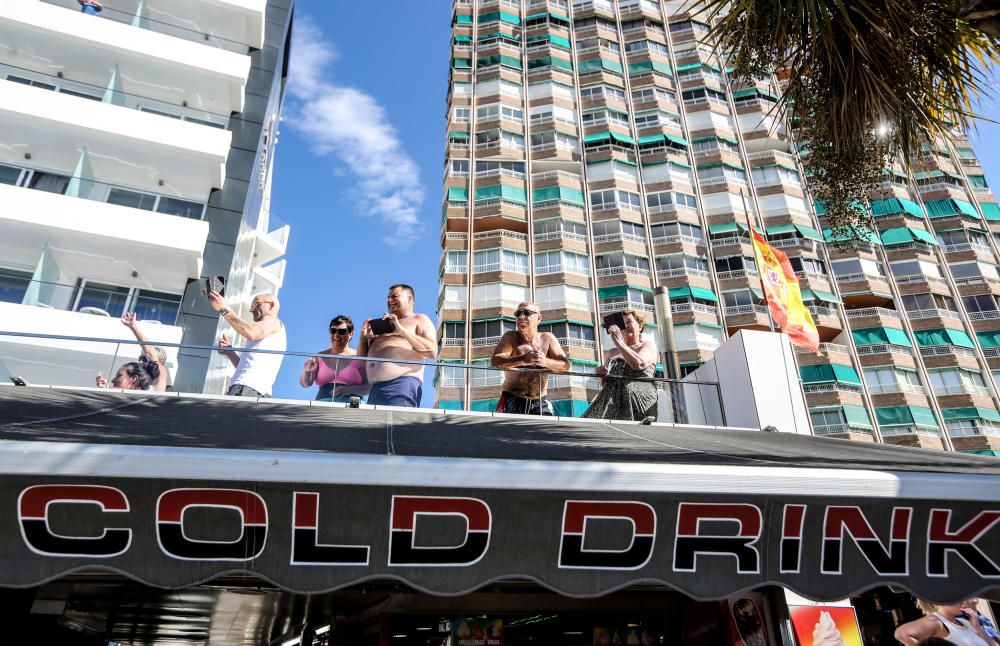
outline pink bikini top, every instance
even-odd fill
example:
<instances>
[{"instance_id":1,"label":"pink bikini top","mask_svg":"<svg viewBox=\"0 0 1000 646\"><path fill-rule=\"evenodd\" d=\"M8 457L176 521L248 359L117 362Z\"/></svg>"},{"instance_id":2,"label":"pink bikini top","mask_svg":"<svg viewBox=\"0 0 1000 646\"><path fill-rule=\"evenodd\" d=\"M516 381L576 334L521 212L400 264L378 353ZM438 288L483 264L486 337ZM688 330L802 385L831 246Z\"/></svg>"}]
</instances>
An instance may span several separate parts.
<instances>
[{"instance_id":1,"label":"pink bikini top","mask_svg":"<svg viewBox=\"0 0 1000 646\"><path fill-rule=\"evenodd\" d=\"M315 382L318 387L331 383L335 383L339 385L360 385L364 383L361 371L361 362L357 360L335 359L320 358ZM340 370L334 370L339 364Z\"/></svg>"}]
</instances>

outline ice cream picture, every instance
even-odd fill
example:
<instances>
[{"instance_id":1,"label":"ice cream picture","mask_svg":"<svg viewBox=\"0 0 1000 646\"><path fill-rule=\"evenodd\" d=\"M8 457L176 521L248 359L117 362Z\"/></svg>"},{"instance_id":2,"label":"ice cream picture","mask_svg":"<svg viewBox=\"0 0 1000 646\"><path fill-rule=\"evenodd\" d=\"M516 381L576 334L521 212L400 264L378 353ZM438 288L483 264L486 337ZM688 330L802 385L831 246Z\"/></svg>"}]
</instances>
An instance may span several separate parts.
<instances>
[{"instance_id":1,"label":"ice cream picture","mask_svg":"<svg viewBox=\"0 0 1000 646\"><path fill-rule=\"evenodd\" d=\"M813 646L846 646L839 630L835 622L828 611L823 611L813 630L812 639Z\"/></svg>"}]
</instances>

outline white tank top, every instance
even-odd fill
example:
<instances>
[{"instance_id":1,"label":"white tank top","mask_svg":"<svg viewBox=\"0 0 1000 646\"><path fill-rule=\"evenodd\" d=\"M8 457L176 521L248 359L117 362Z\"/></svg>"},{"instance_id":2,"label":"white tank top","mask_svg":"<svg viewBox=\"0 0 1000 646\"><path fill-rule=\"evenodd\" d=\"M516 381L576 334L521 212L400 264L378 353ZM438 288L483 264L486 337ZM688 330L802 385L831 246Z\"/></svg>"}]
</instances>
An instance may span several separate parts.
<instances>
[{"instance_id":1,"label":"white tank top","mask_svg":"<svg viewBox=\"0 0 1000 646\"><path fill-rule=\"evenodd\" d=\"M957 646L991 646L989 643L981 638L970 625L960 618L956 618L954 622L947 619L939 614L935 613L934 616L942 622L948 632L946 638L952 642Z\"/></svg>"},{"instance_id":2,"label":"white tank top","mask_svg":"<svg viewBox=\"0 0 1000 646\"><path fill-rule=\"evenodd\" d=\"M263 395L270 395L284 356L277 354L250 352L240 352L240 360L233 375L231 384L249 386ZM286 330L279 320L279 330L258 341L248 340L244 347L249 350L259 349L285 352L286 348Z\"/></svg>"}]
</instances>

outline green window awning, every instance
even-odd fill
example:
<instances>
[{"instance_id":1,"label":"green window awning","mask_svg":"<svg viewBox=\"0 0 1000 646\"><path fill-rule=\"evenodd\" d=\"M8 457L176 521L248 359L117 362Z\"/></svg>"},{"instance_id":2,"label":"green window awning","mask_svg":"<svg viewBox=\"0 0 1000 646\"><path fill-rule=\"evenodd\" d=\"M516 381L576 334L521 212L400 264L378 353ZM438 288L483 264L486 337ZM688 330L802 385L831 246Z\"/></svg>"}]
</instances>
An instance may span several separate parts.
<instances>
[{"instance_id":1,"label":"green window awning","mask_svg":"<svg viewBox=\"0 0 1000 646\"><path fill-rule=\"evenodd\" d=\"M989 456L992 457L1000 457L1000 451L996 450L984 449L979 450L964 450L960 452L973 455Z\"/></svg>"},{"instance_id":2,"label":"green window awning","mask_svg":"<svg viewBox=\"0 0 1000 646\"><path fill-rule=\"evenodd\" d=\"M819 241L823 241L823 236L819 232L812 228L807 226L795 224L795 228L804 238Z\"/></svg>"},{"instance_id":3,"label":"green window awning","mask_svg":"<svg viewBox=\"0 0 1000 646\"><path fill-rule=\"evenodd\" d=\"M499 11L495 11L482 14L479 15L478 20L479 23L486 23L498 20L515 25L520 25L521 21L519 16L507 12Z\"/></svg>"},{"instance_id":4,"label":"green window awning","mask_svg":"<svg viewBox=\"0 0 1000 646\"><path fill-rule=\"evenodd\" d=\"M938 429L938 424L931 409L917 406L889 406L889 407L875 407L876 419L881 426L891 427L906 426L915 426L927 428Z\"/></svg>"},{"instance_id":5,"label":"green window awning","mask_svg":"<svg viewBox=\"0 0 1000 646\"><path fill-rule=\"evenodd\" d=\"M903 198L886 198L886 199L871 200L871 206L872 214L876 217L895 214L902 213L914 216L920 218L924 218L924 213L921 207L916 203L910 200Z\"/></svg>"},{"instance_id":6,"label":"green window awning","mask_svg":"<svg viewBox=\"0 0 1000 646\"><path fill-rule=\"evenodd\" d=\"M638 138L636 142L640 145L646 145L651 144L660 143L666 140L666 136L662 134L657 134Z\"/></svg>"},{"instance_id":7,"label":"green window awning","mask_svg":"<svg viewBox=\"0 0 1000 646\"><path fill-rule=\"evenodd\" d=\"M629 287L626 285L615 285L617 286L599 287L598 290L598 299L611 298L619 298L627 296Z\"/></svg>"},{"instance_id":8,"label":"green window awning","mask_svg":"<svg viewBox=\"0 0 1000 646\"><path fill-rule=\"evenodd\" d=\"M549 17L554 18L559 21L570 22L569 18L563 15L557 13L551 12L542 12L527 16L525 19L526 21Z\"/></svg>"},{"instance_id":9,"label":"green window awning","mask_svg":"<svg viewBox=\"0 0 1000 646\"><path fill-rule=\"evenodd\" d=\"M971 339L964 331L949 329L935 329L931 330L926 330L914 331L914 337L918 347L925 347L949 345L970 348L975 347Z\"/></svg>"},{"instance_id":10,"label":"green window awning","mask_svg":"<svg viewBox=\"0 0 1000 646\"><path fill-rule=\"evenodd\" d=\"M477 64L480 66L486 66L498 64L511 68L520 70L522 67L521 59L505 55L492 55L490 56L482 57L478 59Z\"/></svg>"},{"instance_id":11,"label":"green window awning","mask_svg":"<svg viewBox=\"0 0 1000 646\"><path fill-rule=\"evenodd\" d=\"M980 205L984 216L987 220L1000 221L1000 207L997 203L981 202Z\"/></svg>"},{"instance_id":12,"label":"green window awning","mask_svg":"<svg viewBox=\"0 0 1000 646\"><path fill-rule=\"evenodd\" d=\"M911 227L899 227L880 231L880 236L883 243L886 247L908 244L917 241L933 245L938 245L938 242L934 236L928 232L922 229Z\"/></svg>"},{"instance_id":13,"label":"green window awning","mask_svg":"<svg viewBox=\"0 0 1000 646\"><path fill-rule=\"evenodd\" d=\"M996 422L1000 422L1000 412L994 409L978 407L960 407L956 408L942 408L942 413L944 421L979 419Z\"/></svg>"},{"instance_id":14,"label":"green window awning","mask_svg":"<svg viewBox=\"0 0 1000 646\"><path fill-rule=\"evenodd\" d=\"M447 202L468 202L468 192L467 188L454 187L447 190Z\"/></svg>"},{"instance_id":15,"label":"green window awning","mask_svg":"<svg viewBox=\"0 0 1000 646\"><path fill-rule=\"evenodd\" d=\"M931 218L945 217L957 215L978 219L980 217L974 206L968 201L951 198L928 202L926 204L928 213Z\"/></svg>"},{"instance_id":16,"label":"green window awning","mask_svg":"<svg viewBox=\"0 0 1000 646\"><path fill-rule=\"evenodd\" d=\"M795 225L789 224L784 224L782 225L778 225L771 227L766 228L766 232L768 236L773 235L779 235L787 233L796 232L797 230Z\"/></svg>"},{"instance_id":17,"label":"green window awning","mask_svg":"<svg viewBox=\"0 0 1000 646\"><path fill-rule=\"evenodd\" d=\"M528 61L528 69L534 69L548 66L552 66L567 70L572 72L573 66L571 61L556 57L546 56L545 57L535 58Z\"/></svg>"},{"instance_id":18,"label":"green window awning","mask_svg":"<svg viewBox=\"0 0 1000 646\"><path fill-rule=\"evenodd\" d=\"M493 32L484 34L478 36L478 41L485 41L497 38L513 41L519 44L520 40L520 36L515 34L509 34L502 32Z\"/></svg>"},{"instance_id":19,"label":"green window awning","mask_svg":"<svg viewBox=\"0 0 1000 646\"><path fill-rule=\"evenodd\" d=\"M452 58L452 67L459 69L468 69L472 67L472 60L468 58Z\"/></svg>"},{"instance_id":20,"label":"green window awning","mask_svg":"<svg viewBox=\"0 0 1000 646\"><path fill-rule=\"evenodd\" d=\"M677 67L677 73L695 70L700 70L703 64L700 63L693 63L689 64L683 65Z\"/></svg>"},{"instance_id":21,"label":"green window awning","mask_svg":"<svg viewBox=\"0 0 1000 646\"><path fill-rule=\"evenodd\" d=\"M628 145L635 145L635 141L627 136L611 132L601 132L584 136L584 144L613 140Z\"/></svg>"},{"instance_id":22,"label":"green window awning","mask_svg":"<svg viewBox=\"0 0 1000 646\"><path fill-rule=\"evenodd\" d=\"M861 382L859 375L853 367L844 365L834 364L818 364L820 365L804 366L800 366L800 376L803 382L810 383L837 382L860 386Z\"/></svg>"},{"instance_id":23,"label":"green window awning","mask_svg":"<svg viewBox=\"0 0 1000 646\"><path fill-rule=\"evenodd\" d=\"M483 186L475 188L475 202L497 199L502 199L520 204L526 204L526 193L524 188L505 185L497 185Z\"/></svg>"},{"instance_id":24,"label":"green window awning","mask_svg":"<svg viewBox=\"0 0 1000 646\"><path fill-rule=\"evenodd\" d=\"M815 289L811 291L817 299L821 301L829 303L840 304L842 301L833 294L822 290Z\"/></svg>"},{"instance_id":25,"label":"green window awning","mask_svg":"<svg viewBox=\"0 0 1000 646\"><path fill-rule=\"evenodd\" d=\"M839 232L835 234L833 229L826 228L822 230L825 241L830 242L839 242L843 241L854 240L855 237L846 232ZM875 230L857 230L857 237L863 241L878 245L882 243Z\"/></svg>"},{"instance_id":26,"label":"green window awning","mask_svg":"<svg viewBox=\"0 0 1000 646\"><path fill-rule=\"evenodd\" d=\"M709 225L709 234L714 235L734 232L738 229L745 231L749 231L746 224L741 222L728 222L726 223L721 223Z\"/></svg>"},{"instance_id":27,"label":"green window awning","mask_svg":"<svg viewBox=\"0 0 1000 646\"><path fill-rule=\"evenodd\" d=\"M670 66L665 63L657 61L641 61L628 65L628 72L629 76L651 72L657 72L668 76L672 76L672 72Z\"/></svg>"},{"instance_id":28,"label":"green window awning","mask_svg":"<svg viewBox=\"0 0 1000 646\"><path fill-rule=\"evenodd\" d=\"M681 137L673 135L667 134L666 137L667 141L680 145L678 146L686 147L689 145L687 140Z\"/></svg>"},{"instance_id":29,"label":"green window awning","mask_svg":"<svg viewBox=\"0 0 1000 646\"><path fill-rule=\"evenodd\" d=\"M455 16L454 24L467 24L471 25L473 22L471 15L459 14Z\"/></svg>"},{"instance_id":30,"label":"green window awning","mask_svg":"<svg viewBox=\"0 0 1000 646\"><path fill-rule=\"evenodd\" d=\"M468 36L458 35L454 37L454 42L457 43L471 43L471 37Z\"/></svg>"},{"instance_id":31,"label":"green window awning","mask_svg":"<svg viewBox=\"0 0 1000 646\"><path fill-rule=\"evenodd\" d=\"M717 141L715 140L723 141L730 144L735 146L738 145L737 141L723 136L713 135L714 136L696 138L692 140L694 144L695 143L700 143L708 141Z\"/></svg>"},{"instance_id":32,"label":"green window awning","mask_svg":"<svg viewBox=\"0 0 1000 646\"><path fill-rule=\"evenodd\" d=\"M449 140L460 141L468 141L470 137L470 133L467 131L451 131L449 134Z\"/></svg>"},{"instance_id":33,"label":"green window awning","mask_svg":"<svg viewBox=\"0 0 1000 646\"><path fill-rule=\"evenodd\" d=\"M712 291L698 287L679 287L669 289L669 299L693 298L705 300L713 302L717 302L718 298Z\"/></svg>"},{"instance_id":34,"label":"green window awning","mask_svg":"<svg viewBox=\"0 0 1000 646\"><path fill-rule=\"evenodd\" d=\"M528 39L528 43L548 42L561 48L569 49L571 48L570 41L567 39L559 36L546 34L547 35L535 36Z\"/></svg>"},{"instance_id":35,"label":"green window awning","mask_svg":"<svg viewBox=\"0 0 1000 646\"><path fill-rule=\"evenodd\" d=\"M583 206L585 201L581 190L557 186L537 189L534 189L532 194L533 202L562 201L571 203Z\"/></svg>"},{"instance_id":36,"label":"green window awning","mask_svg":"<svg viewBox=\"0 0 1000 646\"><path fill-rule=\"evenodd\" d=\"M620 62L599 58L578 61L579 75L601 70L606 70L622 74L624 70Z\"/></svg>"},{"instance_id":37,"label":"green window awning","mask_svg":"<svg viewBox=\"0 0 1000 646\"><path fill-rule=\"evenodd\" d=\"M976 335L982 348L991 348L1000 347L1000 330L996 331L985 331L977 332Z\"/></svg>"},{"instance_id":38,"label":"green window awning","mask_svg":"<svg viewBox=\"0 0 1000 646\"><path fill-rule=\"evenodd\" d=\"M877 327L875 328L868 328L851 331L856 345L870 345L889 344L906 347L913 347L912 344L904 331L896 328Z\"/></svg>"},{"instance_id":39,"label":"green window awning","mask_svg":"<svg viewBox=\"0 0 1000 646\"><path fill-rule=\"evenodd\" d=\"M869 429L873 428L867 411L863 406L849 405L844 405L842 408L845 418L849 426Z\"/></svg>"}]
</instances>

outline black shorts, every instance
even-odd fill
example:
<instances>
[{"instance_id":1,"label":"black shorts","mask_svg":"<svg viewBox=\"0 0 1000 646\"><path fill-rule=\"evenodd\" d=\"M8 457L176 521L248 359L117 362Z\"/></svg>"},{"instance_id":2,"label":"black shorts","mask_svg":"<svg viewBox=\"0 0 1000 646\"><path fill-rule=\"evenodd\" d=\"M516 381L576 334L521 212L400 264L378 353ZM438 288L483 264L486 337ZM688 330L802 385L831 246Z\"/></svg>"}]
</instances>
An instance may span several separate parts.
<instances>
[{"instance_id":1,"label":"black shorts","mask_svg":"<svg viewBox=\"0 0 1000 646\"><path fill-rule=\"evenodd\" d=\"M554 416L554 411L551 402L545 397L529 399L517 396L503 390L497 406L496 412L533 415Z\"/></svg>"}]
</instances>

